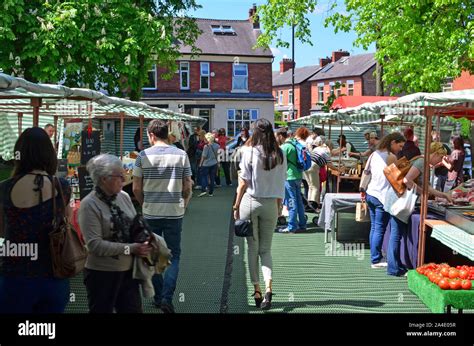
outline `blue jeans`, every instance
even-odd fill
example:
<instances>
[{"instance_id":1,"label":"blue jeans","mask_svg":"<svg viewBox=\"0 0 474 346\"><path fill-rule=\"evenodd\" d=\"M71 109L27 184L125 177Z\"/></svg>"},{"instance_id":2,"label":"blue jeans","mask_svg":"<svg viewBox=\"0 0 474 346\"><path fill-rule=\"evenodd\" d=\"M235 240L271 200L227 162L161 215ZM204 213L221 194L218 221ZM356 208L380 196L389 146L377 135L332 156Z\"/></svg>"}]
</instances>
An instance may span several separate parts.
<instances>
[{"instance_id":1,"label":"blue jeans","mask_svg":"<svg viewBox=\"0 0 474 346\"><path fill-rule=\"evenodd\" d=\"M371 221L371 227L369 237L370 248L371 254L371 260L372 264L379 263L382 259L382 247L384 235L387 228L388 223L390 219L390 214L384 210L383 204L376 198L368 194L366 196L366 200L369 210L370 217Z\"/></svg>"},{"instance_id":2,"label":"blue jeans","mask_svg":"<svg viewBox=\"0 0 474 346\"><path fill-rule=\"evenodd\" d=\"M181 244L182 219L163 219L151 220L147 219L147 222L156 235L163 236L168 247L171 251L172 256L170 265L163 274L158 274L154 275L152 280L155 291L154 302L159 305L163 302L171 304L176 287L179 271L179 265L181 249Z\"/></svg>"},{"instance_id":3,"label":"blue jeans","mask_svg":"<svg viewBox=\"0 0 474 346\"><path fill-rule=\"evenodd\" d=\"M217 172L217 163L216 165L207 167L202 165L201 170L201 191L206 193L206 189L209 184L209 194L213 194L215 183L215 179Z\"/></svg>"},{"instance_id":4,"label":"blue jeans","mask_svg":"<svg viewBox=\"0 0 474 346\"><path fill-rule=\"evenodd\" d=\"M289 217L288 230L292 232L300 229L302 230L306 229L305 209L304 206L301 191L301 180L290 180L285 182L285 205L287 206L289 213Z\"/></svg>"},{"instance_id":5,"label":"blue jeans","mask_svg":"<svg viewBox=\"0 0 474 346\"><path fill-rule=\"evenodd\" d=\"M391 215L390 220L391 231L388 248L387 257L388 267L386 272L390 275L399 276L404 274L408 270L401 264L400 253L400 244L402 236L406 234L407 230L407 224L406 224L395 217Z\"/></svg>"},{"instance_id":6,"label":"blue jeans","mask_svg":"<svg viewBox=\"0 0 474 346\"><path fill-rule=\"evenodd\" d=\"M0 314L11 313L63 313L69 300L70 288L69 279L41 278L11 277L0 276Z\"/></svg>"}]
</instances>

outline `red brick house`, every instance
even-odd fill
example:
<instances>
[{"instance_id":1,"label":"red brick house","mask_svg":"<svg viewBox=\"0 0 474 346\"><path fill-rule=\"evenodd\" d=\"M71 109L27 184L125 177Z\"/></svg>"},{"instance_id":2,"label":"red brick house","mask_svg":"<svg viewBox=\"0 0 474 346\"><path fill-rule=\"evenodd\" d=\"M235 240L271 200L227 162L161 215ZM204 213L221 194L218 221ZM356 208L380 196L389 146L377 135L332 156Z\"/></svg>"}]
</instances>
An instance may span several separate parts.
<instances>
[{"instance_id":1,"label":"red brick house","mask_svg":"<svg viewBox=\"0 0 474 346\"><path fill-rule=\"evenodd\" d=\"M474 75L472 75L468 72L466 71L462 71L461 75L457 78L453 80L450 81L443 86L443 91L453 91L457 90L474 89Z\"/></svg>"},{"instance_id":2,"label":"red brick house","mask_svg":"<svg viewBox=\"0 0 474 346\"><path fill-rule=\"evenodd\" d=\"M158 67L150 71L149 84L144 89L142 101L152 105L203 117L209 120L205 127L207 131L216 128L225 128L229 136L235 136L244 126L249 127L252 122L263 117L273 122L274 118L272 87L272 64L273 56L270 49L253 48L260 33L259 21L255 16L256 6L249 10L249 19L242 20L195 19L202 33L194 44L202 51L199 56L191 57L191 47L184 46L180 47L181 57L177 62L178 68L171 81L160 78L165 71Z\"/></svg>"},{"instance_id":3,"label":"red brick house","mask_svg":"<svg viewBox=\"0 0 474 346\"><path fill-rule=\"evenodd\" d=\"M292 66L293 64L291 59L283 59L280 63L280 71L273 71L273 95L275 99L275 111L278 111L282 113L282 120L286 121L291 119L292 111L294 109L295 119L310 114L311 104L311 82L308 80L320 70L320 66L308 66L299 68L295 68L294 91L294 97L292 94Z\"/></svg>"},{"instance_id":4,"label":"red brick house","mask_svg":"<svg viewBox=\"0 0 474 346\"><path fill-rule=\"evenodd\" d=\"M321 104L325 103L331 94L339 96L344 94L348 96L374 96L376 91L376 82L374 74L376 63L373 53L350 56L348 52L340 50L332 53L332 57L320 59L320 64L321 70L308 80L311 82L311 110L316 111L321 109ZM341 86L336 88L338 82Z\"/></svg>"}]
</instances>

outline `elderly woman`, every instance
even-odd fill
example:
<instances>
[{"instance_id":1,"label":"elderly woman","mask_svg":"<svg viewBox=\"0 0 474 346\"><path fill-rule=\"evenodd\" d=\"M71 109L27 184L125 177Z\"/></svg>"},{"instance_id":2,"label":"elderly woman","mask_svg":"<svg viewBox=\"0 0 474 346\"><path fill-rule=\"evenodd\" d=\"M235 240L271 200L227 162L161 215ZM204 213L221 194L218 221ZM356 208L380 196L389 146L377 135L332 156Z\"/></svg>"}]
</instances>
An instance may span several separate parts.
<instances>
[{"instance_id":1,"label":"elderly woman","mask_svg":"<svg viewBox=\"0 0 474 346\"><path fill-rule=\"evenodd\" d=\"M148 244L131 243L129 234L131 225L136 214L135 210L129 195L122 190L124 179L124 170L120 159L112 155L102 154L91 159L87 165L87 169L93 182L95 189L82 200L79 212L79 222L89 253L85 266L84 281L87 291L89 309L91 313L112 313L114 309L118 313L137 313L142 312L142 307L138 281L132 278L132 269L133 255L146 256L151 251Z\"/></svg>"},{"instance_id":2,"label":"elderly woman","mask_svg":"<svg viewBox=\"0 0 474 346\"><path fill-rule=\"evenodd\" d=\"M218 168L219 146L215 141L215 136L211 133L207 133L205 137L208 143L204 147L200 162L201 174L201 193L198 197L202 197L207 194L206 190L209 183L209 196L212 197L213 195L215 183L215 177L217 173Z\"/></svg>"}]
</instances>

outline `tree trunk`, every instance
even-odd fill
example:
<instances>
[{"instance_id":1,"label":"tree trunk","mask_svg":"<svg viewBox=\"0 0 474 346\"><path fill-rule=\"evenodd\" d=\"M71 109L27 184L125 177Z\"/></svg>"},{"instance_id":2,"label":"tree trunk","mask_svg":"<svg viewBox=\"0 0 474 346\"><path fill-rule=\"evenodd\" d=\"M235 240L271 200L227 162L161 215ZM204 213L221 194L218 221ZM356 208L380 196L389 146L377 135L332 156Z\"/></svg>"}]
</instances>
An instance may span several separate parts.
<instances>
[{"instance_id":1,"label":"tree trunk","mask_svg":"<svg viewBox=\"0 0 474 346\"><path fill-rule=\"evenodd\" d=\"M384 87L382 78L383 76L383 66L377 59L376 64L376 96L384 96ZM376 44L376 50L378 50L378 44Z\"/></svg>"},{"instance_id":2,"label":"tree trunk","mask_svg":"<svg viewBox=\"0 0 474 346\"><path fill-rule=\"evenodd\" d=\"M138 69L139 71L137 75L133 77L129 77L129 81L134 79L134 83L133 83L128 84L133 86L132 87L129 94L131 102L132 101L138 101L141 99L142 93L142 87L144 84L144 79L143 77L146 58L143 54L139 54L137 58L138 62Z\"/></svg>"}]
</instances>

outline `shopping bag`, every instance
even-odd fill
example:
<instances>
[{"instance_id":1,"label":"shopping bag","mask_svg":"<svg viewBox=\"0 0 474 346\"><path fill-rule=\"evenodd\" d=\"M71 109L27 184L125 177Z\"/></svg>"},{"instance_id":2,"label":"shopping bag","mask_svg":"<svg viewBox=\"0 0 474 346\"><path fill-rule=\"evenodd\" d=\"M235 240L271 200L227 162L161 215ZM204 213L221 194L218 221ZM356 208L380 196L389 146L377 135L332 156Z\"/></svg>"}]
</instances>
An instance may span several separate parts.
<instances>
[{"instance_id":1,"label":"shopping bag","mask_svg":"<svg viewBox=\"0 0 474 346\"><path fill-rule=\"evenodd\" d=\"M402 196L393 203L390 208L390 214L396 217L404 223L408 223L409 220L414 210L416 201L418 197L416 193L416 185L414 184L411 190L406 189Z\"/></svg>"},{"instance_id":2,"label":"shopping bag","mask_svg":"<svg viewBox=\"0 0 474 346\"><path fill-rule=\"evenodd\" d=\"M366 222L370 221L370 217L367 204L364 202L358 202L356 205L356 211L355 220L358 222Z\"/></svg>"}]
</instances>

